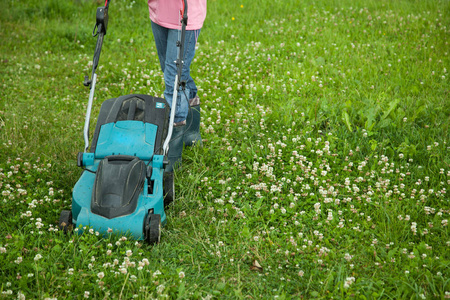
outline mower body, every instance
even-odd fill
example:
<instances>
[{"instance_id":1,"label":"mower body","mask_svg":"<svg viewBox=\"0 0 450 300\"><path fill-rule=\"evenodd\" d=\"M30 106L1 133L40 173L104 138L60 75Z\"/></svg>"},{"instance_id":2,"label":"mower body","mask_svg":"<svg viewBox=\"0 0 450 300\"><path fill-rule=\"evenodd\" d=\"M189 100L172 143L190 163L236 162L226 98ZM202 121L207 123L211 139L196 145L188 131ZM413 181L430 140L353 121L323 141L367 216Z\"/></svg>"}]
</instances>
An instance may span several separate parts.
<instances>
[{"instance_id":1,"label":"mower body","mask_svg":"<svg viewBox=\"0 0 450 300\"><path fill-rule=\"evenodd\" d=\"M84 169L83 173L73 189L71 220L74 228L78 228L81 232L87 228L91 228L101 233L114 233L130 235L137 240L148 239L151 217L158 216L160 225L165 225L166 221L165 206L164 200L173 184L173 177L167 177L164 173L164 162L163 143L167 135L168 125L168 117L170 109L165 99L144 95L127 95L104 101L101 107L92 142L90 152L78 153L78 165Z\"/></svg>"}]
</instances>

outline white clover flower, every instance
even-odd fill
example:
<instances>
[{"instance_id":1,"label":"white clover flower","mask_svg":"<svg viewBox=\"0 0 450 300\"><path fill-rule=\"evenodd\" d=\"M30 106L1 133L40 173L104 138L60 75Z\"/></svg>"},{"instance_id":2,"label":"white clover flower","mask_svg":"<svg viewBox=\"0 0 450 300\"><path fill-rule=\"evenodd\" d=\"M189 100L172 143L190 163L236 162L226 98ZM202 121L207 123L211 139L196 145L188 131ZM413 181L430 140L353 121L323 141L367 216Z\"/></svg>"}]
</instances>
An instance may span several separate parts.
<instances>
[{"instance_id":1,"label":"white clover flower","mask_svg":"<svg viewBox=\"0 0 450 300\"><path fill-rule=\"evenodd\" d=\"M158 294L162 294L164 292L165 286L162 284L157 287L157 292Z\"/></svg>"},{"instance_id":2,"label":"white clover flower","mask_svg":"<svg viewBox=\"0 0 450 300\"><path fill-rule=\"evenodd\" d=\"M416 222L412 222L411 229L411 230L415 236L416 232L417 234L417 224Z\"/></svg>"},{"instance_id":3,"label":"white clover flower","mask_svg":"<svg viewBox=\"0 0 450 300\"><path fill-rule=\"evenodd\" d=\"M152 276L154 277L158 277L156 276L163 274L158 270L154 272Z\"/></svg>"},{"instance_id":4,"label":"white clover flower","mask_svg":"<svg viewBox=\"0 0 450 300\"><path fill-rule=\"evenodd\" d=\"M179 275L178 273L180 279L181 279L185 278L185 274L182 270L180 273L179 271Z\"/></svg>"},{"instance_id":5,"label":"white clover flower","mask_svg":"<svg viewBox=\"0 0 450 300\"><path fill-rule=\"evenodd\" d=\"M37 261L41 259L42 257L42 255L41 254L37 254L34 258L34 261Z\"/></svg>"},{"instance_id":6,"label":"white clover flower","mask_svg":"<svg viewBox=\"0 0 450 300\"><path fill-rule=\"evenodd\" d=\"M355 278L353 277L347 277L344 283L344 288L346 288L346 289L350 287L351 284L355 282Z\"/></svg>"},{"instance_id":7,"label":"white clover flower","mask_svg":"<svg viewBox=\"0 0 450 300\"><path fill-rule=\"evenodd\" d=\"M321 211L320 208L321 207L321 203L317 202L319 203L315 203L314 206L315 211L318 215Z\"/></svg>"},{"instance_id":8,"label":"white clover flower","mask_svg":"<svg viewBox=\"0 0 450 300\"><path fill-rule=\"evenodd\" d=\"M26 298L24 294L20 291L19 290L17 297L18 300L25 300Z\"/></svg>"},{"instance_id":9,"label":"white clover flower","mask_svg":"<svg viewBox=\"0 0 450 300\"><path fill-rule=\"evenodd\" d=\"M328 212L328 215L327 220L331 221L332 219L333 221L333 213L332 212Z\"/></svg>"}]
</instances>

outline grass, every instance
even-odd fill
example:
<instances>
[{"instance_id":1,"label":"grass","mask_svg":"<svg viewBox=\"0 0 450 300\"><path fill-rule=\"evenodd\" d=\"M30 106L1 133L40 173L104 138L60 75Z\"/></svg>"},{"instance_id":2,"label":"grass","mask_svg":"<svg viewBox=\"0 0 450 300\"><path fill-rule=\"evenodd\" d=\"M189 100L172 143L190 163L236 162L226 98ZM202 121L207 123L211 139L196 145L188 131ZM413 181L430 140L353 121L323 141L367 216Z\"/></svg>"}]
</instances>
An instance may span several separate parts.
<instances>
[{"instance_id":1,"label":"grass","mask_svg":"<svg viewBox=\"0 0 450 300\"><path fill-rule=\"evenodd\" d=\"M203 148L186 149L183 154L184 169L176 174L177 201L168 211L168 225L163 229L162 243L154 247L119 236L98 236L94 231L79 235L65 235L56 229L60 211L71 207L71 190L82 171L76 167L76 155L83 147L82 131L88 91L81 83L89 72L95 43L92 33L96 1L12 1L1 1L0 32L1 89L0 96L0 209L2 217L0 224L0 298L94 298L163 298L198 299L257 298L450 299L449 185L450 179L449 130L449 64L450 5L448 1L348 1L279 1L265 2L208 0L208 17L202 30L192 71L201 92ZM128 93L162 94L164 87L145 2L113 1L110 7L110 20L100 63L92 124L103 100Z\"/></svg>"}]
</instances>

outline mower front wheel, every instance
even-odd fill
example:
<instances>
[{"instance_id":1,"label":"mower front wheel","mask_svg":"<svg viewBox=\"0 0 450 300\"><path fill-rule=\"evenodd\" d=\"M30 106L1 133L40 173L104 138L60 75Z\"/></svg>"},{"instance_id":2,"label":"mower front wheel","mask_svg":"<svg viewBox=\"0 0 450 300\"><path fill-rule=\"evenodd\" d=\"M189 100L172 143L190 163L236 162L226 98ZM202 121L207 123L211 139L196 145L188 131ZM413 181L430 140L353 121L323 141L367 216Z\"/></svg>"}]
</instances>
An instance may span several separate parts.
<instances>
[{"instance_id":1,"label":"mower front wheel","mask_svg":"<svg viewBox=\"0 0 450 300\"><path fill-rule=\"evenodd\" d=\"M70 210L63 210L60 215L59 224L59 228L65 233L71 232L73 228L72 217L72 211Z\"/></svg>"},{"instance_id":2,"label":"mower front wheel","mask_svg":"<svg viewBox=\"0 0 450 300\"><path fill-rule=\"evenodd\" d=\"M159 244L161 236L161 216L158 214L153 214L149 213L145 221L144 232L145 230L145 240L151 245Z\"/></svg>"}]
</instances>

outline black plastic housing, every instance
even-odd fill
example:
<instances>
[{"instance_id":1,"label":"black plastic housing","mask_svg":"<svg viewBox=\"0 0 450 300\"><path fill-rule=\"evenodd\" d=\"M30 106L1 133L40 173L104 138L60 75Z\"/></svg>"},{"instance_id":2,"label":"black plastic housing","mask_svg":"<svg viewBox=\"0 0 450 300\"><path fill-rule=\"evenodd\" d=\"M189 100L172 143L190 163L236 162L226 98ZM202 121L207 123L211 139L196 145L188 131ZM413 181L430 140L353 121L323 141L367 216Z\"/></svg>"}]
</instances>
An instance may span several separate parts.
<instances>
[{"instance_id":1,"label":"black plastic housing","mask_svg":"<svg viewBox=\"0 0 450 300\"><path fill-rule=\"evenodd\" d=\"M137 157L119 155L106 157L99 164L95 180L91 204L91 211L94 213L109 219L130 214L136 210L139 195L143 188L147 172L145 163Z\"/></svg>"},{"instance_id":2,"label":"black plastic housing","mask_svg":"<svg viewBox=\"0 0 450 300\"><path fill-rule=\"evenodd\" d=\"M163 155L163 144L168 132L168 122L170 109L165 99L151 96L150 95L132 94L106 100L102 104L99 114L90 150L90 152L95 152L101 127L103 125L109 123L114 123L118 121L133 120L154 124L158 127L155 142L155 155ZM163 108L159 107L163 104Z\"/></svg>"}]
</instances>

